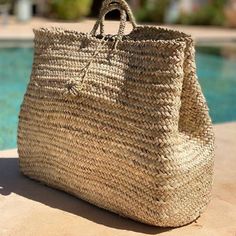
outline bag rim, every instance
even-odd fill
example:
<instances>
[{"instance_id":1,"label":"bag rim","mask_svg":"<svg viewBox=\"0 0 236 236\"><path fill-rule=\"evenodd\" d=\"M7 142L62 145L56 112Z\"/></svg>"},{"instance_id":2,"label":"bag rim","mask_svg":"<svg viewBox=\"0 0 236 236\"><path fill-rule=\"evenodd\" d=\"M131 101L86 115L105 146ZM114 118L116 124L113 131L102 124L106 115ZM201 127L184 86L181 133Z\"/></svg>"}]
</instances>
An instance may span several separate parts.
<instances>
[{"instance_id":1,"label":"bag rim","mask_svg":"<svg viewBox=\"0 0 236 236\"><path fill-rule=\"evenodd\" d=\"M192 43L194 41L191 35L185 33L177 30L175 30L168 28L149 25L139 25L131 31L118 41L122 42L120 43L137 44L143 44L147 43L154 44L161 44L165 45L166 44L170 45L171 44L176 45L186 44L186 42ZM91 35L90 33L82 32L72 29L68 29L61 27L40 27L36 28L32 28L36 39L37 36L46 34L48 37L48 34L57 35L73 36L76 38L83 38L85 37L90 40L96 42L101 42L101 38L98 37L102 35ZM171 39L142 39L138 40L130 39L129 36L139 30L144 30L146 29L155 31L152 33L165 33L171 35L175 35L178 37L169 38ZM114 37L115 35L106 34L106 36Z\"/></svg>"}]
</instances>

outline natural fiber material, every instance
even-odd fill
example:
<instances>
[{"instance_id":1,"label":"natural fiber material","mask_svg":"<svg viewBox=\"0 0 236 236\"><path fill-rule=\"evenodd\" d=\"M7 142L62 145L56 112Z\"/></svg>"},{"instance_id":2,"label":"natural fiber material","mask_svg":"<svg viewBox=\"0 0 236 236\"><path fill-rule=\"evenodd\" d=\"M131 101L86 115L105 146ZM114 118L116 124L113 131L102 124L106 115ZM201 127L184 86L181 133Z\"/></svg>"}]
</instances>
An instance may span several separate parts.
<instances>
[{"instance_id":1,"label":"natural fiber material","mask_svg":"<svg viewBox=\"0 0 236 236\"><path fill-rule=\"evenodd\" d=\"M103 5L99 19L91 33L87 34L61 29L35 29L35 52L31 78L21 107L18 132L18 148L21 170L25 175L72 194L103 208L145 223L160 226L179 226L189 223L198 217L209 202L212 183L213 155L213 135L211 121L208 114L208 109L196 76L194 47L191 37L181 32L148 26L137 26L128 5L122 0L106 0ZM121 13L121 23L118 35L114 36L103 35L103 26L104 15L109 11L117 8ZM134 28L129 35L124 35L124 27L126 20L127 11ZM95 35L99 25L101 29L101 34Z\"/></svg>"}]
</instances>

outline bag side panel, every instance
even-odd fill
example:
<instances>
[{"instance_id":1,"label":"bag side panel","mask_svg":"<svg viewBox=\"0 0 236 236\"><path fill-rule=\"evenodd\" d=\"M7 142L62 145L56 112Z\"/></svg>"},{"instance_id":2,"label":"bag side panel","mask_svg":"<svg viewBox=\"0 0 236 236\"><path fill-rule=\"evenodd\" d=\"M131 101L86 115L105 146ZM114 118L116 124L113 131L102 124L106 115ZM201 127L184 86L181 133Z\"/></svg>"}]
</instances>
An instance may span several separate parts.
<instances>
[{"instance_id":1,"label":"bag side panel","mask_svg":"<svg viewBox=\"0 0 236 236\"><path fill-rule=\"evenodd\" d=\"M207 146L212 150L214 145L214 136L211 118L210 118L209 114L209 110L204 96L197 78L196 72L195 51L193 43L190 39L187 44L185 59L184 68L184 77L182 94L181 99L181 104L179 126L179 131L184 134L194 139L201 142Z\"/></svg>"},{"instance_id":2,"label":"bag side panel","mask_svg":"<svg viewBox=\"0 0 236 236\"><path fill-rule=\"evenodd\" d=\"M175 147L175 151L173 154L173 159L172 166L175 170L176 189L174 187L169 193L173 208L170 211L170 219L181 221L187 223L200 215L209 203L211 197L211 193L213 176L214 152L214 137L212 123L208 112L208 108L196 75L195 51L192 40L187 39L187 45L185 53L184 72L183 88L182 89L180 114L179 121L179 137L180 143Z\"/></svg>"}]
</instances>

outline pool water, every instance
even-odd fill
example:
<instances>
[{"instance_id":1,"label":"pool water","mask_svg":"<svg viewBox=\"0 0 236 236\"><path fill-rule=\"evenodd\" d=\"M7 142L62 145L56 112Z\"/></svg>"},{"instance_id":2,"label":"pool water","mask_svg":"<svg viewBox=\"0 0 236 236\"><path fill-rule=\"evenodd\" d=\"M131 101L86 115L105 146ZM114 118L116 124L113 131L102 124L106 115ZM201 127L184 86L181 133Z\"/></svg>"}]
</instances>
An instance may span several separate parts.
<instances>
[{"instance_id":1,"label":"pool water","mask_svg":"<svg viewBox=\"0 0 236 236\"><path fill-rule=\"evenodd\" d=\"M18 116L19 110L31 71L33 52L32 48L0 48L0 110L1 108L0 117L0 150L8 149L16 147L16 138L17 132Z\"/></svg>"},{"instance_id":2,"label":"pool water","mask_svg":"<svg viewBox=\"0 0 236 236\"><path fill-rule=\"evenodd\" d=\"M19 110L30 75L33 56L33 48L0 48L0 118L0 150L8 149L16 147L16 140L18 117ZM224 122L236 120L236 58L232 59L223 57L220 52L220 47L215 50L207 50L211 48L201 47L203 48L198 47L196 56L199 80L208 103L210 110L210 114L214 123Z\"/></svg>"}]
</instances>

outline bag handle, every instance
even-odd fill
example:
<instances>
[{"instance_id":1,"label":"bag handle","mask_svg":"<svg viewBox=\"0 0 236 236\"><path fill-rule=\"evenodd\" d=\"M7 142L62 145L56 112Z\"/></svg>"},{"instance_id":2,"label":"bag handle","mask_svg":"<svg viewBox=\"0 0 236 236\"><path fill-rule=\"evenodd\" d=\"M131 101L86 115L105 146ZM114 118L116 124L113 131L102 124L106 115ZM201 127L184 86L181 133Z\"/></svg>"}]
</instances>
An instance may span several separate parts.
<instances>
[{"instance_id":1,"label":"bag handle","mask_svg":"<svg viewBox=\"0 0 236 236\"><path fill-rule=\"evenodd\" d=\"M126 12L117 4L112 4L107 7L107 8L102 10L102 16L100 20L98 21L97 22L96 28L94 33L93 34L94 36L98 28L99 25L100 27L100 34L104 36L104 23L106 14L114 10L119 10L120 12L120 16L121 22L126 22L127 20ZM119 30L117 35L124 35L125 25L125 23L120 23Z\"/></svg>"},{"instance_id":2,"label":"bag handle","mask_svg":"<svg viewBox=\"0 0 236 236\"><path fill-rule=\"evenodd\" d=\"M126 2L125 0L105 0L102 5L100 12L99 17L94 26L91 32L91 35L95 35L98 28L100 25L100 32L103 36L104 32L104 23L105 17L107 13L113 10L119 10L120 12L120 25L119 29L118 36L119 37L123 36L127 18L126 19L126 14L127 14L131 23L134 29L137 25L133 14L129 6Z\"/></svg>"},{"instance_id":3,"label":"bag handle","mask_svg":"<svg viewBox=\"0 0 236 236\"><path fill-rule=\"evenodd\" d=\"M122 9L119 5L115 4L111 4L105 11L105 13L102 18L100 24L100 31L101 35L104 35L104 26L105 18L106 14L114 10L119 10L120 12L120 22L124 22L125 23L120 23L118 34L119 35L124 35L126 20L127 22L127 16L125 10Z\"/></svg>"}]
</instances>

